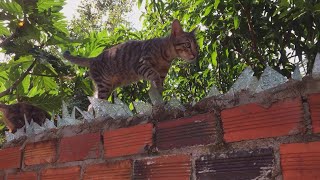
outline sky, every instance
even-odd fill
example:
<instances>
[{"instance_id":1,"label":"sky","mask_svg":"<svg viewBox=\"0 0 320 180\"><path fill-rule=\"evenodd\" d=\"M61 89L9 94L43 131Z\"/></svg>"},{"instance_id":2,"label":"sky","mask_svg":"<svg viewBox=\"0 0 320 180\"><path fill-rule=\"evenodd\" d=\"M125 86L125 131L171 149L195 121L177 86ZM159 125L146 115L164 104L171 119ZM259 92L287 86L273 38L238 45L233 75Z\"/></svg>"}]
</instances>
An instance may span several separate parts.
<instances>
[{"instance_id":1,"label":"sky","mask_svg":"<svg viewBox=\"0 0 320 180\"><path fill-rule=\"evenodd\" d=\"M142 22L139 21L139 19L142 13L142 9L144 8L139 9L137 6L137 3L134 3L134 5L132 8L132 12L126 15L126 19L130 22L135 29L140 30L142 27ZM66 4L63 9L62 11L68 20L72 19L72 17L77 15L76 10L78 5L80 4L80 0L66 0Z\"/></svg>"}]
</instances>

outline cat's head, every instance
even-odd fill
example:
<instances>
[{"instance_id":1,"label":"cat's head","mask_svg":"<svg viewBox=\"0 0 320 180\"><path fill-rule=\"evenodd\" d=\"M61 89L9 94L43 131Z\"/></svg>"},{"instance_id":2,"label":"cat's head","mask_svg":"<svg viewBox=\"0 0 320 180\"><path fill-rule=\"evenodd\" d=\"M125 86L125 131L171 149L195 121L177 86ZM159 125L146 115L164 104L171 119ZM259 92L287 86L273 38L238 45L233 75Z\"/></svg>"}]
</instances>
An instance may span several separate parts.
<instances>
[{"instance_id":1,"label":"cat's head","mask_svg":"<svg viewBox=\"0 0 320 180\"><path fill-rule=\"evenodd\" d=\"M172 23L172 27L171 34L170 38L172 39L174 47L178 56L188 62L192 62L196 60L198 57L199 48L197 43L194 30L190 32L184 32L178 20L174 20Z\"/></svg>"}]
</instances>

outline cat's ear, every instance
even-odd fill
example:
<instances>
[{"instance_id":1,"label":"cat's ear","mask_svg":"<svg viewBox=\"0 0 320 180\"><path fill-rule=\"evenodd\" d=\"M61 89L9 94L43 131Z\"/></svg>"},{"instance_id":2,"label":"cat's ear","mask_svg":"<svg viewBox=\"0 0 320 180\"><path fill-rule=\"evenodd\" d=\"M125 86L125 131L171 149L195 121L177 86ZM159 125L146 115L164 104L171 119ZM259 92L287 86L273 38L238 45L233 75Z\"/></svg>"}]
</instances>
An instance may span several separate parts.
<instances>
[{"instance_id":1,"label":"cat's ear","mask_svg":"<svg viewBox=\"0 0 320 180\"><path fill-rule=\"evenodd\" d=\"M173 36L178 36L182 34L183 32L183 30L180 24L179 20L175 19L172 23L172 27L171 34Z\"/></svg>"}]
</instances>

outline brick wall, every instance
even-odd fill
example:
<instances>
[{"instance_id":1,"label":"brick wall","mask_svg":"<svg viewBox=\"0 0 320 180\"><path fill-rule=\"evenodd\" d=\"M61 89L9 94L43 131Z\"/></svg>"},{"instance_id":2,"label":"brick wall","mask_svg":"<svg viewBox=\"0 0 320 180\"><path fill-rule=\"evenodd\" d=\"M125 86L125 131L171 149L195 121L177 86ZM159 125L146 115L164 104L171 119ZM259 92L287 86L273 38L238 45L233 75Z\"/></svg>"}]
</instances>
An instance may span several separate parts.
<instances>
[{"instance_id":1,"label":"brick wall","mask_svg":"<svg viewBox=\"0 0 320 180\"><path fill-rule=\"evenodd\" d=\"M307 180L320 179L320 91L318 87L309 86L316 80L303 80L306 81L293 83L294 90L280 87L256 95L245 102L229 103L228 105L216 104L218 97L207 99L206 107L198 105L194 107L193 112L184 117L167 119L159 122L152 121L142 124L114 129L107 129L102 127L103 122L91 126L63 128L59 130L53 130L40 137L30 137L4 146L0 151L0 179L20 180L53 179L100 179L121 180L125 179L188 180L203 180L214 179L218 180L239 179L282 179L289 180L302 179ZM202 107L201 112L194 109ZM294 92L289 96L286 91ZM268 93L273 97L269 98Z\"/></svg>"}]
</instances>

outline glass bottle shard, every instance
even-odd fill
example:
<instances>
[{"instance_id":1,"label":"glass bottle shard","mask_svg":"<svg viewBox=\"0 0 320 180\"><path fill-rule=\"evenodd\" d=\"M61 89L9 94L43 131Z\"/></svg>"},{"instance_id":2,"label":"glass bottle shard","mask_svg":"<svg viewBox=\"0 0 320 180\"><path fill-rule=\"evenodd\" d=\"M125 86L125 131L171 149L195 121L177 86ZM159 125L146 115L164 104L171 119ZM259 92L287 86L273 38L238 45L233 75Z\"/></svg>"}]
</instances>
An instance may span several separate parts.
<instances>
[{"instance_id":1,"label":"glass bottle shard","mask_svg":"<svg viewBox=\"0 0 320 180\"><path fill-rule=\"evenodd\" d=\"M206 97L210 97L220 95L221 94L217 87L214 85L213 84L209 91Z\"/></svg>"},{"instance_id":2,"label":"glass bottle shard","mask_svg":"<svg viewBox=\"0 0 320 180\"><path fill-rule=\"evenodd\" d=\"M44 131L45 129L46 128L42 127L38 124L32 120L30 124L31 128L33 128L33 130L34 134L38 134Z\"/></svg>"},{"instance_id":3,"label":"glass bottle shard","mask_svg":"<svg viewBox=\"0 0 320 180\"><path fill-rule=\"evenodd\" d=\"M118 98L114 98L115 103L116 105L120 105L126 113L128 117L129 116L133 116L133 114L131 110L130 110L128 106L119 99Z\"/></svg>"},{"instance_id":4,"label":"glass bottle shard","mask_svg":"<svg viewBox=\"0 0 320 180\"><path fill-rule=\"evenodd\" d=\"M150 88L148 93L151 100L151 103L154 105L158 105L163 103L164 102L162 96L157 89L150 87L152 88Z\"/></svg>"},{"instance_id":5,"label":"glass bottle shard","mask_svg":"<svg viewBox=\"0 0 320 180\"><path fill-rule=\"evenodd\" d=\"M125 118L129 117L133 115L131 111L128 111L127 106L123 103L123 105L117 104L113 104L105 100L100 99L92 97L88 97L95 112L97 118L98 117L110 117L114 119L119 118ZM125 107L123 106L125 105Z\"/></svg>"},{"instance_id":6,"label":"glass bottle shard","mask_svg":"<svg viewBox=\"0 0 320 180\"><path fill-rule=\"evenodd\" d=\"M15 135L12 133L8 131L5 131L5 137L7 142L9 142L15 139Z\"/></svg>"},{"instance_id":7,"label":"glass bottle shard","mask_svg":"<svg viewBox=\"0 0 320 180\"><path fill-rule=\"evenodd\" d=\"M150 116L152 113L152 105L149 103L141 101L134 101L133 103L136 110L138 114L143 115Z\"/></svg>"},{"instance_id":8,"label":"glass bottle shard","mask_svg":"<svg viewBox=\"0 0 320 180\"><path fill-rule=\"evenodd\" d=\"M254 74L253 69L252 71L251 67L246 67L235 82L231 87L228 93L232 93L239 92L242 90L249 90L253 91L253 89L256 85L258 81Z\"/></svg>"},{"instance_id":9,"label":"glass bottle shard","mask_svg":"<svg viewBox=\"0 0 320 180\"><path fill-rule=\"evenodd\" d=\"M25 126L21 127L23 128L17 129L17 130L14 134L16 139L17 139L25 135L26 135L25 130Z\"/></svg>"},{"instance_id":10,"label":"glass bottle shard","mask_svg":"<svg viewBox=\"0 0 320 180\"><path fill-rule=\"evenodd\" d=\"M273 69L271 67L267 66L261 76L259 81L257 85L256 91L257 93L263 91L277 86L286 82L287 82L287 78L282 75Z\"/></svg>"},{"instance_id":11,"label":"glass bottle shard","mask_svg":"<svg viewBox=\"0 0 320 180\"><path fill-rule=\"evenodd\" d=\"M56 125L55 127L54 122L48 119L47 118L42 126L43 127L46 129L49 129L56 128Z\"/></svg>"},{"instance_id":12,"label":"glass bottle shard","mask_svg":"<svg viewBox=\"0 0 320 180\"><path fill-rule=\"evenodd\" d=\"M67 106L65 102L65 101L62 100L62 118L66 117L70 117L70 115L68 111Z\"/></svg>"},{"instance_id":13,"label":"glass bottle shard","mask_svg":"<svg viewBox=\"0 0 320 180\"><path fill-rule=\"evenodd\" d=\"M83 117L87 122L89 122L93 120L95 118L93 114L92 109L90 110L92 111L82 111L80 108L76 107L75 107L78 111Z\"/></svg>"},{"instance_id":14,"label":"glass bottle shard","mask_svg":"<svg viewBox=\"0 0 320 180\"><path fill-rule=\"evenodd\" d=\"M25 126L26 130L26 134L27 136L30 135L34 134L34 131L32 127L31 126L31 122L32 124L33 120L31 120L30 124L27 119L25 114L24 113Z\"/></svg>"},{"instance_id":15,"label":"glass bottle shard","mask_svg":"<svg viewBox=\"0 0 320 180\"><path fill-rule=\"evenodd\" d=\"M110 103L107 101L93 97L88 97L89 100L92 106L95 113L96 117L108 117L107 111L107 107Z\"/></svg>"},{"instance_id":16,"label":"glass bottle shard","mask_svg":"<svg viewBox=\"0 0 320 180\"><path fill-rule=\"evenodd\" d=\"M320 53L317 53L314 63L312 71L312 77L314 78L318 78L316 79L320 78Z\"/></svg>"},{"instance_id":17,"label":"glass bottle shard","mask_svg":"<svg viewBox=\"0 0 320 180\"><path fill-rule=\"evenodd\" d=\"M75 125L83 123L83 121L77 120L75 117L75 108L74 106L71 114L71 116L69 113L67 109L67 107L65 103L64 102L63 100L62 105L62 118L60 118L59 114L57 117L58 122L57 120L57 126L60 127L68 125Z\"/></svg>"},{"instance_id":18,"label":"glass bottle shard","mask_svg":"<svg viewBox=\"0 0 320 180\"><path fill-rule=\"evenodd\" d=\"M61 118L58 116L57 117L58 121L57 125L58 123L58 127L60 127L68 125L75 125L83 123L82 121L72 118Z\"/></svg>"},{"instance_id":19,"label":"glass bottle shard","mask_svg":"<svg viewBox=\"0 0 320 180\"><path fill-rule=\"evenodd\" d=\"M300 71L300 67L298 63L297 63L294 71L292 75L292 79L299 81L302 81L302 76Z\"/></svg>"},{"instance_id":20,"label":"glass bottle shard","mask_svg":"<svg viewBox=\"0 0 320 180\"><path fill-rule=\"evenodd\" d=\"M182 111L185 111L186 109L176 97L173 97L168 101L167 108L172 109L178 109Z\"/></svg>"}]
</instances>

